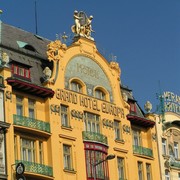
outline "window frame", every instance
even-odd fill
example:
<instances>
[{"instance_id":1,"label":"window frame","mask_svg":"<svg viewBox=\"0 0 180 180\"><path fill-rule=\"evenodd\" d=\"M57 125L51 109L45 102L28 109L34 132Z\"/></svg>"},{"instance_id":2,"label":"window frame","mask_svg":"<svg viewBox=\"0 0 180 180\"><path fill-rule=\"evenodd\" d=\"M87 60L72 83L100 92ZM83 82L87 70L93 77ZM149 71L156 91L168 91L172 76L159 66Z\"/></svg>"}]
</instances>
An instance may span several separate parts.
<instances>
[{"instance_id":1,"label":"window frame","mask_svg":"<svg viewBox=\"0 0 180 180\"><path fill-rule=\"evenodd\" d=\"M144 164L140 161L137 162L138 168L138 180L143 180L144 178L143 165Z\"/></svg>"},{"instance_id":2,"label":"window frame","mask_svg":"<svg viewBox=\"0 0 180 180\"><path fill-rule=\"evenodd\" d=\"M73 171L74 170L73 167L72 150L72 146L68 144L63 144L63 162L64 170L68 170ZM69 148L68 149L69 152L67 152L66 153L65 148Z\"/></svg>"},{"instance_id":3,"label":"window frame","mask_svg":"<svg viewBox=\"0 0 180 180\"><path fill-rule=\"evenodd\" d=\"M81 82L80 84L80 82L76 80L72 80L70 83L70 88L71 90L79 93L83 93L83 86Z\"/></svg>"},{"instance_id":4,"label":"window frame","mask_svg":"<svg viewBox=\"0 0 180 180\"><path fill-rule=\"evenodd\" d=\"M36 113L35 115L36 109L36 101L33 99L29 99L28 97L28 108L29 118L35 119L36 117ZM34 115L31 114L32 112L33 114Z\"/></svg>"},{"instance_id":5,"label":"window frame","mask_svg":"<svg viewBox=\"0 0 180 180\"><path fill-rule=\"evenodd\" d=\"M121 121L115 120L114 121L114 128L115 136L115 140L122 140L122 134L121 125Z\"/></svg>"},{"instance_id":6,"label":"window frame","mask_svg":"<svg viewBox=\"0 0 180 180\"><path fill-rule=\"evenodd\" d=\"M174 155L175 159L178 159L179 157L179 143L178 142L174 142ZM177 145L177 146L176 147L176 145Z\"/></svg>"},{"instance_id":7,"label":"window frame","mask_svg":"<svg viewBox=\"0 0 180 180\"><path fill-rule=\"evenodd\" d=\"M142 142L141 131L138 129L132 129L133 139L133 145L136 146L142 146ZM137 140L138 141L136 141L136 140ZM137 145L136 143L137 142Z\"/></svg>"},{"instance_id":8,"label":"window frame","mask_svg":"<svg viewBox=\"0 0 180 180\"><path fill-rule=\"evenodd\" d=\"M89 112L85 111L84 114L84 120L85 130L89 132L101 133L100 132L100 116L96 114Z\"/></svg>"},{"instance_id":9,"label":"window frame","mask_svg":"<svg viewBox=\"0 0 180 180\"><path fill-rule=\"evenodd\" d=\"M166 169L165 172L165 180L170 180L170 171Z\"/></svg>"},{"instance_id":10,"label":"window frame","mask_svg":"<svg viewBox=\"0 0 180 180\"><path fill-rule=\"evenodd\" d=\"M20 137L20 146L21 156L21 160L31 162L36 162L36 152L37 150L35 146L36 145L35 142L36 144L35 140L28 138ZM23 139L25 143L29 142L30 144L30 146L29 147L23 144Z\"/></svg>"},{"instance_id":11,"label":"window frame","mask_svg":"<svg viewBox=\"0 0 180 180\"><path fill-rule=\"evenodd\" d=\"M151 180L152 179L152 175L151 164L150 163L146 163L146 176L147 180Z\"/></svg>"},{"instance_id":12,"label":"window frame","mask_svg":"<svg viewBox=\"0 0 180 180\"><path fill-rule=\"evenodd\" d=\"M12 72L14 75L28 79L32 78L30 76L30 68L24 67L22 65L12 64L12 68L11 66L12 70Z\"/></svg>"},{"instance_id":13,"label":"window frame","mask_svg":"<svg viewBox=\"0 0 180 180\"><path fill-rule=\"evenodd\" d=\"M118 179L122 180L121 179L123 180L126 179L125 166L125 159L122 157L117 157L117 161L118 173Z\"/></svg>"},{"instance_id":14,"label":"window frame","mask_svg":"<svg viewBox=\"0 0 180 180\"><path fill-rule=\"evenodd\" d=\"M166 138L162 138L162 153L163 155L167 155L167 139Z\"/></svg>"},{"instance_id":15,"label":"window frame","mask_svg":"<svg viewBox=\"0 0 180 180\"><path fill-rule=\"evenodd\" d=\"M102 100L106 100L106 93L100 88L95 88L94 93L95 98Z\"/></svg>"},{"instance_id":16,"label":"window frame","mask_svg":"<svg viewBox=\"0 0 180 180\"><path fill-rule=\"evenodd\" d=\"M45 155L44 146L44 140L39 138L38 140L36 137L28 137L24 135L16 134L14 134L14 144L15 160L27 161L33 163L44 164L45 158L44 160ZM31 154L31 160L27 159L30 158L26 155L28 155L28 148L24 147L25 149L26 158L24 158L23 153L23 147L22 140L26 140L30 142L31 142L30 149L29 153ZM32 147L32 142L34 145L34 147ZM40 143L41 145L41 150L40 147Z\"/></svg>"},{"instance_id":17,"label":"window frame","mask_svg":"<svg viewBox=\"0 0 180 180\"><path fill-rule=\"evenodd\" d=\"M64 127L70 128L71 126L70 125L69 110L69 106L62 104L60 104L60 110L61 122L61 126Z\"/></svg>"},{"instance_id":18,"label":"window frame","mask_svg":"<svg viewBox=\"0 0 180 180\"><path fill-rule=\"evenodd\" d=\"M20 96L21 95L16 95L16 114L20 116L23 116L24 114L24 97Z\"/></svg>"}]
</instances>

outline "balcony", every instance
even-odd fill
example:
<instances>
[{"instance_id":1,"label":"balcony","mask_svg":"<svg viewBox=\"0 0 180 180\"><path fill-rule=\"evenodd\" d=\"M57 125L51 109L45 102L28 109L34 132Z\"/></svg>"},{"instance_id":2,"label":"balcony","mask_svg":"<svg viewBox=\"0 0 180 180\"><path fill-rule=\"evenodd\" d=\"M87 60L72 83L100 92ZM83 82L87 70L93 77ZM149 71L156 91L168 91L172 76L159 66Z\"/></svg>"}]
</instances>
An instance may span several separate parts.
<instances>
[{"instance_id":1,"label":"balcony","mask_svg":"<svg viewBox=\"0 0 180 180\"><path fill-rule=\"evenodd\" d=\"M27 161L16 160L16 164L20 162L22 162L25 166L25 172L33 173L41 175L50 176L52 177L53 176L53 172L52 167L41 164L36 163Z\"/></svg>"},{"instance_id":2,"label":"balcony","mask_svg":"<svg viewBox=\"0 0 180 180\"><path fill-rule=\"evenodd\" d=\"M15 125L22 126L31 128L42 131L49 133L50 133L50 124L48 122L44 122L39 120L27 117L18 115L13 115L14 126Z\"/></svg>"},{"instance_id":3,"label":"balcony","mask_svg":"<svg viewBox=\"0 0 180 180\"><path fill-rule=\"evenodd\" d=\"M83 140L86 141L91 141L106 144L104 145L108 145L107 138L107 137L99 133L93 132L84 131L82 132Z\"/></svg>"},{"instance_id":4,"label":"balcony","mask_svg":"<svg viewBox=\"0 0 180 180\"><path fill-rule=\"evenodd\" d=\"M180 169L180 161L175 161L177 160L172 161L171 159L170 164L170 165L173 169L173 167L176 168Z\"/></svg>"},{"instance_id":5,"label":"balcony","mask_svg":"<svg viewBox=\"0 0 180 180\"><path fill-rule=\"evenodd\" d=\"M152 149L147 148L140 146L133 145L133 153L146 156L151 157L153 157L153 154Z\"/></svg>"}]
</instances>

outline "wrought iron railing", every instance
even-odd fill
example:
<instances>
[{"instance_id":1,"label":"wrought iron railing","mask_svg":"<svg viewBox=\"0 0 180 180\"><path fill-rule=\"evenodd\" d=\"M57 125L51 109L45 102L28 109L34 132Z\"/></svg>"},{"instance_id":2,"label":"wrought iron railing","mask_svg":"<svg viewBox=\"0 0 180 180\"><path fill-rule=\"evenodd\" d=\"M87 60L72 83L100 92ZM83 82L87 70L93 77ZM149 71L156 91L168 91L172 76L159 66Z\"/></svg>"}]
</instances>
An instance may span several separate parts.
<instances>
[{"instance_id":1,"label":"wrought iron railing","mask_svg":"<svg viewBox=\"0 0 180 180\"><path fill-rule=\"evenodd\" d=\"M32 128L43 131L50 133L50 124L47 122L43 122L43 121L32 118L27 117L18 115L13 115L14 126L15 125L23 126L27 127Z\"/></svg>"},{"instance_id":2,"label":"wrought iron railing","mask_svg":"<svg viewBox=\"0 0 180 180\"><path fill-rule=\"evenodd\" d=\"M22 162L25 166L25 172L36 173L34 174L39 174L47 176L51 176L52 178L53 174L53 170L52 167L41 164L36 163L27 161L16 160L16 163Z\"/></svg>"},{"instance_id":3,"label":"wrought iron railing","mask_svg":"<svg viewBox=\"0 0 180 180\"><path fill-rule=\"evenodd\" d=\"M140 146L133 145L133 153L134 153L146 156L153 157L153 154L152 149L148 148L147 148Z\"/></svg>"},{"instance_id":4,"label":"wrought iron railing","mask_svg":"<svg viewBox=\"0 0 180 180\"><path fill-rule=\"evenodd\" d=\"M94 141L108 145L107 138L106 136L99 133L93 132L84 131L82 132L83 138L83 140Z\"/></svg>"}]
</instances>

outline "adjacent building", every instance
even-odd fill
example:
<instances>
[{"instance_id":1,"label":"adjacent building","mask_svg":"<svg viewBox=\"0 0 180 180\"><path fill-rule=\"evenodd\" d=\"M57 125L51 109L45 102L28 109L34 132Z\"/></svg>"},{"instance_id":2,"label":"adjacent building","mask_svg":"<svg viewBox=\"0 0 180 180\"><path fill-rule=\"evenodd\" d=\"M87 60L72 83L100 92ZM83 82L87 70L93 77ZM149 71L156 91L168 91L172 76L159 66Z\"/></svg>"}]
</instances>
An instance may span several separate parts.
<instances>
[{"instance_id":1,"label":"adjacent building","mask_svg":"<svg viewBox=\"0 0 180 180\"><path fill-rule=\"evenodd\" d=\"M121 69L116 61L108 61L99 52L95 42L91 34L93 32L91 24L93 17L87 17L85 13L74 11L75 24L71 27L74 34L73 42L68 46L59 40L51 41L44 38L6 24L2 22L0 24L0 43L1 59L0 74L2 79L0 88L1 96L1 121L0 126L2 130L2 146L0 146L0 178L10 180L14 179L39 180L91 180L95 179L100 180L144 180L160 179L160 171L157 140L156 137L155 116L150 113L150 104L146 104L147 114L144 113L133 96L132 91L128 87L121 84ZM18 174L18 167L21 169L25 167L25 171Z\"/></svg>"},{"instance_id":2,"label":"adjacent building","mask_svg":"<svg viewBox=\"0 0 180 180\"><path fill-rule=\"evenodd\" d=\"M161 111L160 115L156 116L157 126L157 136L159 147L159 156L160 160L161 170L162 179L169 180L179 180L180 178L180 125L180 96L179 96L172 92L167 91L162 93L159 97L160 101L160 105L159 107Z\"/></svg>"}]
</instances>

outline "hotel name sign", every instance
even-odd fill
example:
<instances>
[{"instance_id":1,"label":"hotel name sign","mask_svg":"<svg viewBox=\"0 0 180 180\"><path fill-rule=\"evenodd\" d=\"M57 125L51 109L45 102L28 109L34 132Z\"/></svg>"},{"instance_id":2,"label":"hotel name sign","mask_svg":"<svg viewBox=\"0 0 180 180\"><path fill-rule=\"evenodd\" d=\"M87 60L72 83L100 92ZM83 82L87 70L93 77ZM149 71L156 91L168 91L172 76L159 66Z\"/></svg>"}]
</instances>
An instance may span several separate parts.
<instances>
[{"instance_id":1,"label":"hotel name sign","mask_svg":"<svg viewBox=\"0 0 180 180\"><path fill-rule=\"evenodd\" d=\"M167 91L163 93L164 101L164 105L166 113L167 112L173 112L180 115L180 96L177 95L172 92L169 92Z\"/></svg>"},{"instance_id":2,"label":"hotel name sign","mask_svg":"<svg viewBox=\"0 0 180 180\"><path fill-rule=\"evenodd\" d=\"M102 101L96 99L91 97L82 95L77 93L71 92L61 89L57 89L56 92L56 98L62 101L74 104L80 105L82 107L88 108L88 109L108 114L113 115L117 117L123 118L125 117L124 113L124 109L116 106L116 105Z\"/></svg>"}]
</instances>

